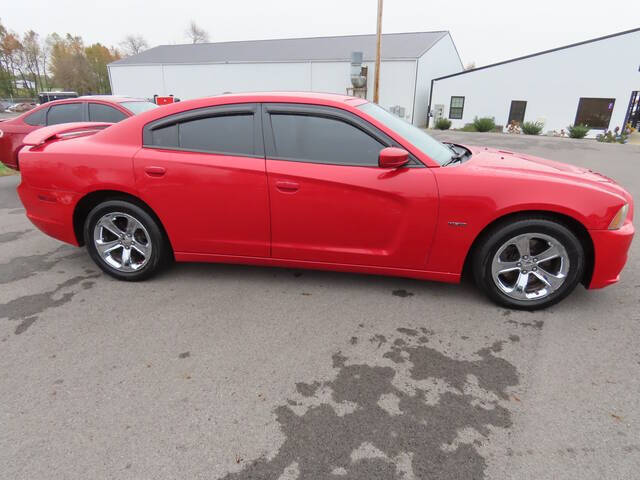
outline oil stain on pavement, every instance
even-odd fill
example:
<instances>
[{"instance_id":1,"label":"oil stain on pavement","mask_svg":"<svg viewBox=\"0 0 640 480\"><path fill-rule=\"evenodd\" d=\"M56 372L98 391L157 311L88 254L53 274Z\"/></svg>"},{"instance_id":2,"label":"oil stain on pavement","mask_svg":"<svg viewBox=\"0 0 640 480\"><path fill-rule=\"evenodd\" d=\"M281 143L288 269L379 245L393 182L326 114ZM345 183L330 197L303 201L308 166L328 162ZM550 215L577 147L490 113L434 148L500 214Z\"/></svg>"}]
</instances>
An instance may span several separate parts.
<instances>
[{"instance_id":1,"label":"oil stain on pavement","mask_svg":"<svg viewBox=\"0 0 640 480\"><path fill-rule=\"evenodd\" d=\"M224 480L295 478L304 479L463 479L483 479L486 463L476 448L497 428L511 427L511 412L504 406L509 389L519 384L519 375L514 365L497 355L508 341L498 341L477 351L471 360L454 358L428 346L434 333L425 329L420 329L424 335L417 336L418 329L400 329L392 336L375 335L370 344L379 344L377 359L370 363L350 362L348 357L339 352L333 355L332 362L338 374L334 380L324 382L298 383L296 387L299 397L275 408L276 419L286 440L272 459L263 457L247 465L243 470L225 475Z\"/></svg>"}]
</instances>

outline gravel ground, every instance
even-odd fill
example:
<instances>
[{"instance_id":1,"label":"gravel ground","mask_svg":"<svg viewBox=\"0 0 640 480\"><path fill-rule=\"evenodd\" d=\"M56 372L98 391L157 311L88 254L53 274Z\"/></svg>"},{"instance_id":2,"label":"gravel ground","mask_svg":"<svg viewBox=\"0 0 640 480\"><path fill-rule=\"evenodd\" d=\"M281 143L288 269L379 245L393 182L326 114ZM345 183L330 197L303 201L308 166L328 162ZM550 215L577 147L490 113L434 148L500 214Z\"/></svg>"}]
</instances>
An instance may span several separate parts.
<instances>
[{"instance_id":1,"label":"gravel ground","mask_svg":"<svg viewBox=\"0 0 640 480\"><path fill-rule=\"evenodd\" d=\"M0 178L0 479L97 478L140 479L341 479L637 479L640 462L640 335L640 245L636 240L620 284L590 293L579 287L570 298L546 311L534 313L509 311L491 304L469 284L457 286L395 278L245 266L178 264L152 281L136 284L118 282L101 274L83 250L60 244L31 227L14 192L19 176ZM436 131L442 139L523 151L592 168L616 179L640 199L640 147L564 139Z\"/></svg>"}]
</instances>

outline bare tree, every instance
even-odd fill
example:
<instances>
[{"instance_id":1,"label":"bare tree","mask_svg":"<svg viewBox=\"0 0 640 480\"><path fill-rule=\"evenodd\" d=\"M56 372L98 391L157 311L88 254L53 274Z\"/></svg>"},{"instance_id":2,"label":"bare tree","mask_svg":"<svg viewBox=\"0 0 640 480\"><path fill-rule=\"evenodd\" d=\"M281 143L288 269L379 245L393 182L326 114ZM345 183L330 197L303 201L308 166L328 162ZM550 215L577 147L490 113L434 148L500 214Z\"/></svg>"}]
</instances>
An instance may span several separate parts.
<instances>
[{"instance_id":1,"label":"bare tree","mask_svg":"<svg viewBox=\"0 0 640 480\"><path fill-rule=\"evenodd\" d=\"M189 25L185 32L186 36L190 39L193 44L200 43L205 43L209 41L209 35L205 30L201 28L192 20Z\"/></svg>"},{"instance_id":2,"label":"bare tree","mask_svg":"<svg viewBox=\"0 0 640 480\"><path fill-rule=\"evenodd\" d=\"M147 41L140 35L127 35L124 40L120 44L124 54L124 56L129 56L136 55L149 48Z\"/></svg>"}]
</instances>

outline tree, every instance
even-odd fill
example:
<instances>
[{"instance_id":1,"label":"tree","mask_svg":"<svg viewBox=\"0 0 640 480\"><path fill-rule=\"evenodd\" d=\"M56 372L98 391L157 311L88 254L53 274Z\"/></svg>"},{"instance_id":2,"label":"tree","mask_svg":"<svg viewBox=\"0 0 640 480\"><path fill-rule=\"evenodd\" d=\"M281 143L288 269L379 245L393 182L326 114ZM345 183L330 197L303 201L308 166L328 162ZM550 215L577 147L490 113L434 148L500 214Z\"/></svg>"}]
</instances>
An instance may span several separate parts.
<instances>
[{"instance_id":1,"label":"tree","mask_svg":"<svg viewBox=\"0 0 640 480\"><path fill-rule=\"evenodd\" d=\"M123 41L120 44L123 50L124 56L129 56L136 55L149 48L147 41L140 35L127 35Z\"/></svg>"},{"instance_id":2,"label":"tree","mask_svg":"<svg viewBox=\"0 0 640 480\"><path fill-rule=\"evenodd\" d=\"M193 44L200 43L204 43L209 42L209 35L205 30L201 28L192 20L186 30L186 36L190 39Z\"/></svg>"},{"instance_id":3,"label":"tree","mask_svg":"<svg viewBox=\"0 0 640 480\"><path fill-rule=\"evenodd\" d=\"M110 94L111 92L107 66L110 63L120 58L119 52L114 49L109 49L99 43L97 43L85 48L85 54L90 70L91 78L90 85L90 91L94 93L105 94Z\"/></svg>"},{"instance_id":4,"label":"tree","mask_svg":"<svg viewBox=\"0 0 640 480\"><path fill-rule=\"evenodd\" d=\"M68 34L64 37L54 34L51 37L51 55L50 68L53 75L53 80L56 86L75 91L81 94L91 93L95 83L95 78L85 52L85 48L81 37Z\"/></svg>"}]
</instances>

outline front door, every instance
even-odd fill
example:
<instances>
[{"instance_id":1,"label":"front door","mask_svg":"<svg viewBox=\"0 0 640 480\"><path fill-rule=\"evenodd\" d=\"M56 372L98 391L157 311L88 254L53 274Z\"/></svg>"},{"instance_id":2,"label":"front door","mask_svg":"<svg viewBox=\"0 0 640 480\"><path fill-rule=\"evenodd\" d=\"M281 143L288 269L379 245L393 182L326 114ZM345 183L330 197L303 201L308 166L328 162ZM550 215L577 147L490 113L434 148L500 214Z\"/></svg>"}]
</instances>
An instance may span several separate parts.
<instances>
[{"instance_id":1,"label":"front door","mask_svg":"<svg viewBox=\"0 0 640 480\"><path fill-rule=\"evenodd\" d=\"M272 256L276 258L328 263L424 269L436 222L437 208L437 189L432 172L413 158L413 164L397 169L382 169L378 167L379 150L394 144L391 139L357 116L334 108L279 104L265 104L263 118L271 210Z\"/></svg>"},{"instance_id":2,"label":"front door","mask_svg":"<svg viewBox=\"0 0 640 480\"><path fill-rule=\"evenodd\" d=\"M263 257L269 257L269 212L267 183L260 121L255 103L193 110L158 120L144 128L144 146L134 158L136 185L141 196L161 218L175 252Z\"/></svg>"}]
</instances>

